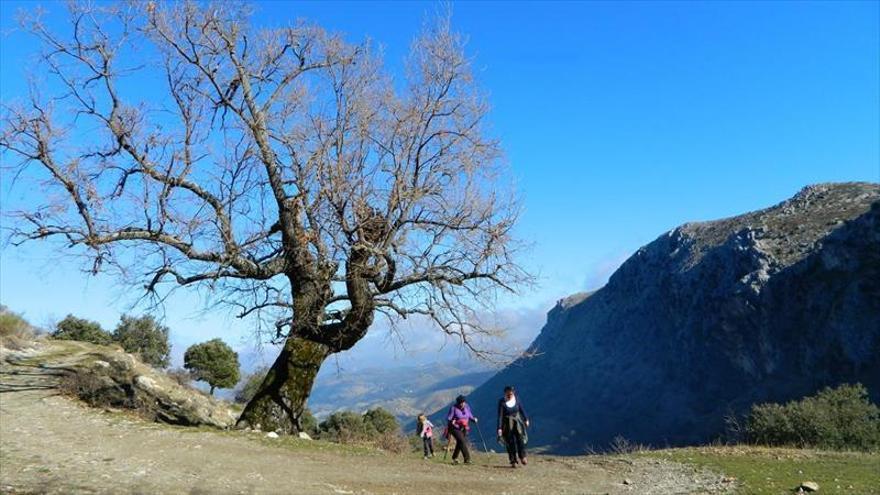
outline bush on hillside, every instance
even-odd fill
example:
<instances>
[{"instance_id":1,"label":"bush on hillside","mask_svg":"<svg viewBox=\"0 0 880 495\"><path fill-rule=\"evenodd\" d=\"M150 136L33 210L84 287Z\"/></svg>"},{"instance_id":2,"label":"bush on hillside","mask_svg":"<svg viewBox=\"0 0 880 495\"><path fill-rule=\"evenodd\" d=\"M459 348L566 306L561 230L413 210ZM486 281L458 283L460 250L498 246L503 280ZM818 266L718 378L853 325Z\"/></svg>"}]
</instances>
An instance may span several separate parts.
<instances>
[{"instance_id":1,"label":"bush on hillside","mask_svg":"<svg viewBox=\"0 0 880 495\"><path fill-rule=\"evenodd\" d=\"M18 349L24 347L28 341L33 340L35 333L33 329L27 321L19 315L10 311L4 306L0 305L0 343L5 346L14 349Z\"/></svg>"},{"instance_id":2,"label":"bush on hillside","mask_svg":"<svg viewBox=\"0 0 880 495\"><path fill-rule=\"evenodd\" d=\"M375 433L379 434L390 433L399 433L401 428L395 416L388 411L379 407L367 411L363 416L363 420L369 436Z\"/></svg>"},{"instance_id":3,"label":"bush on hillside","mask_svg":"<svg viewBox=\"0 0 880 495\"><path fill-rule=\"evenodd\" d=\"M367 433L362 416L352 411L344 411L331 414L330 416L319 424L320 438L341 443L350 443L360 441L365 441L367 438Z\"/></svg>"},{"instance_id":4,"label":"bush on hillside","mask_svg":"<svg viewBox=\"0 0 880 495\"><path fill-rule=\"evenodd\" d=\"M163 368L168 366L170 358L169 328L159 324L152 316L134 317L123 315L113 334L113 339L122 346L126 352L139 355L141 360L156 367Z\"/></svg>"},{"instance_id":5,"label":"bush on hillside","mask_svg":"<svg viewBox=\"0 0 880 495\"><path fill-rule=\"evenodd\" d=\"M24 318L17 314L8 310L9 309L5 306L0 305L0 337L14 336L24 336L28 333L30 333L30 326Z\"/></svg>"},{"instance_id":6,"label":"bush on hillside","mask_svg":"<svg viewBox=\"0 0 880 495\"><path fill-rule=\"evenodd\" d=\"M206 342L190 346L186 351L184 357L184 368L191 371L194 379L208 383L210 387L210 395L213 395L215 388L230 388L235 386L240 377L240 368L237 353L219 338L215 338Z\"/></svg>"},{"instance_id":7,"label":"bush on hillside","mask_svg":"<svg viewBox=\"0 0 880 495\"><path fill-rule=\"evenodd\" d=\"M747 419L746 432L748 440L754 443L772 446L790 446L842 450L854 449L867 451L880 449L880 408L870 402L866 388L860 384L845 384L835 388L825 388L815 395L785 404L766 403L753 406Z\"/></svg>"},{"instance_id":8,"label":"bush on hillside","mask_svg":"<svg viewBox=\"0 0 880 495\"><path fill-rule=\"evenodd\" d=\"M136 399L135 395L127 392L106 375L94 370L79 370L75 372L65 373L60 379L58 387L61 392L80 399L93 407L110 408L140 409L142 405Z\"/></svg>"},{"instance_id":9,"label":"bush on hillside","mask_svg":"<svg viewBox=\"0 0 880 495\"><path fill-rule=\"evenodd\" d=\"M320 423L318 435L321 439L344 443L362 443L371 444L381 449L396 452L402 452L410 450L409 441L401 433L400 425L392 414L381 408L375 408L362 415L349 411L336 412Z\"/></svg>"},{"instance_id":10,"label":"bush on hillside","mask_svg":"<svg viewBox=\"0 0 880 495\"><path fill-rule=\"evenodd\" d=\"M101 345L107 345L113 342L112 336L102 328L100 324L96 322L76 317L69 313L67 316L56 324L52 337L59 340L73 340L91 343Z\"/></svg>"}]
</instances>

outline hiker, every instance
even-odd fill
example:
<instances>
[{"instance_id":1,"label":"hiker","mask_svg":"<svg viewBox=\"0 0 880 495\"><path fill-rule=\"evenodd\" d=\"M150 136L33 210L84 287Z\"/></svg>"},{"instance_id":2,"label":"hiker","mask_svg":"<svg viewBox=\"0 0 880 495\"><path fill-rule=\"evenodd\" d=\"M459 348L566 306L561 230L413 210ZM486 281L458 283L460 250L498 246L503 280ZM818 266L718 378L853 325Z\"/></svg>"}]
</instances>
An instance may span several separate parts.
<instances>
[{"instance_id":1,"label":"hiker","mask_svg":"<svg viewBox=\"0 0 880 495\"><path fill-rule=\"evenodd\" d=\"M521 401L518 399L512 386L505 386L504 395L498 402L498 429L497 433L500 441L506 445L511 467L516 468L519 461L523 466L527 465L525 446L528 440L527 429L530 423Z\"/></svg>"},{"instance_id":2,"label":"hiker","mask_svg":"<svg viewBox=\"0 0 880 495\"><path fill-rule=\"evenodd\" d=\"M449 434L455 439L455 448L453 452L452 459L452 464L458 464L458 459L459 452L463 454L465 464L470 464L470 454L467 442L467 436L470 428L469 421L478 422L478 419L473 415L469 406L464 396L460 395L456 398L455 404L450 409L447 416Z\"/></svg>"},{"instance_id":3,"label":"hiker","mask_svg":"<svg viewBox=\"0 0 880 495\"><path fill-rule=\"evenodd\" d=\"M417 433L421 438L423 443L424 459L428 459L434 457L433 446L433 424L427 419L425 414L420 414L417 419Z\"/></svg>"}]
</instances>

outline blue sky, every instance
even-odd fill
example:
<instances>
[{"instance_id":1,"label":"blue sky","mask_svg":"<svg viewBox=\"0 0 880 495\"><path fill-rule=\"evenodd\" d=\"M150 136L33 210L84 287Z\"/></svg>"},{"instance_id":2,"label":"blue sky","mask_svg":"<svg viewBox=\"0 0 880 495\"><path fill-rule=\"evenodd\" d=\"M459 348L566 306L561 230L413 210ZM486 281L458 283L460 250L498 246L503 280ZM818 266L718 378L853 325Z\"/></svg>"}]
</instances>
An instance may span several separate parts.
<instances>
[{"instance_id":1,"label":"blue sky","mask_svg":"<svg viewBox=\"0 0 880 495\"><path fill-rule=\"evenodd\" d=\"M880 181L880 2L816 2L583 2L537 3L453 2L453 25L467 36L481 86L490 94L492 130L501 140L525 203L518 235L535 245L525 261L541 278L539 287L513 299L503 308L520 338L526 339L538 332L542 315L559 297L600 286L615 267L639 247L682 222L725 217L777 203L807 184L830 181ZM23 249L4 248L0 262L0 300L40 324L71 312L112 327L133 298L110 279L82 275L73 261L61 260L45 247L36 244ZM357 41L367 36L384 46L388 69L399 72L410 41L440 4L412 2L271 2L257 4L256 24L277 26L302 16ZM245 349L249 346L247 327L224 314L198 312L199 298L183 294L169 303L165 313L179 354L190 344L219 335ZM4 102L23 93L23 68L35 48L34 41L14 29L13 15L19 7L33 8L38 2L2 2L1 89ZM363 362L375 362L385 343L381 328L353 353L362 353ZM32 191L9 191L9 180L2 181L3 210L8 210ZM42 2L52 12L63 10L60 4Z\"/></svg>"}]
</instances>

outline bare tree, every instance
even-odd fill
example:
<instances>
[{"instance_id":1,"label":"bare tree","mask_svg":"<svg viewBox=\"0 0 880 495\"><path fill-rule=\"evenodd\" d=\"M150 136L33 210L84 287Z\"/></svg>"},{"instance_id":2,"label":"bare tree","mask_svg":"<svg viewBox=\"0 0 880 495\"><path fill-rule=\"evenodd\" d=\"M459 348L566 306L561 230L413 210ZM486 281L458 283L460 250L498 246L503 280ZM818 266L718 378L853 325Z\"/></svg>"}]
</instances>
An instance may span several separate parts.
<instances>
[{"instance_id":1,"label":"bare tree","mask_svg":"<svg viewBox=\"0 0 880 495\"><path fill-rule=\"evenodd\" d=\"M40 204L12 212L11 243L57 238L59 248L87 254L91 271L112 271L140 284L148 293L164 299L175 287L207 287L220 303L238 307L240 316L271 323L272 339L285 345L255 397L245 408L238 425L295 432L317 371L329 355L349 349L365 335L378 313L393 321L418 314L478 353L475 337L490 331L475 313L491 303L498 289L513 291L531 279L514 260L519 245L510 235L519 210L513 194L503 183L499 143L485 135L486 104L475 84L460 38L443 17L413 42L404 82L391 79L370 43L352 44L314 25L301 22L286 28L255 29L247 4L123 3L110 6L71 2L66 32L51 31L37 14L23 18L23 25L41 40L41 81L24 103L4 103L0 144L7 172L24 177L40 177Z\"/></svg>"}]
</instances>

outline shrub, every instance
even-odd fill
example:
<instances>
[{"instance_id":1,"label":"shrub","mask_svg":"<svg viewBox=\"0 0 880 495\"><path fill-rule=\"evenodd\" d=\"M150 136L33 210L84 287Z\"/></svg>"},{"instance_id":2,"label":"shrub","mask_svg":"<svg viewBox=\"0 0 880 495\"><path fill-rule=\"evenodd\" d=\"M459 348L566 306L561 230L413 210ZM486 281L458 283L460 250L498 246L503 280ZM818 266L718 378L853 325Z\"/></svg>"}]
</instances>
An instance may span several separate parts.
<instances>
[{"instance_id":1,"label":"shrub","mask_svg":"<svg viewBox=\"0 0 880 495\"><path fill-rule=\"evenodd\" d=\"M268 367L264 366L256 369L255 371L244 378L236 391L234 398L234 401L238 403L245 404L249 402L256 394L268 371Z\"/></svg>"},{"instance_id":2,"label":"shrub","mask_svg":"<svg viewBox=\"0 0 880 495\"><path fill-rule=\"evenodd\" d=\"M361 443L370 444L384 450L398 453L410 450L409 440L401 434L400 426L395 417L385 409L375 408L362 415L349 411L345 411L333 413L324 421L320 423L318 430L319 438L342 443ZM303 422L305 430L305 419Z\"/></svg>"},{"instance_id":3,"label":"shrub","mask_svg":"<svg viewBox=\"0 0 880 495\"><path fill-rule=\"evenodd\" d=\"M4 306L0 305L0 341L3 345L13 349L19 349L26 345L27 342L33 340L34 336L34 332L31 326L19 315L10 311Z\"/></svg>"},{"instance_id":4,"label":"shrub","mask_svg":"<svg viewBox=\"0 0 880 495\"><path fill-rule=\"evenodd\" d=\"M632 442L620 435L616 435L610 444L609 450L615 454L628 454L649 451L651 447L641 444Z\"/></svg>"},{"instance_id":5,"label":"shrub","mask_svg":"<svg viewBox=\"0 0 880 495\"><path fill-rule=\"evenodd\" d=\"M395 416L385 409L379 407L368 411L364 414L363 419L368 436L376 436L373 434L380 434L390 433L399 434L401 428Z\"/></svg>"},{"instance_id":6,"label":"shrub","mask_svg":"<svg viewBox=\"0 0 880 495\"><path fill-rule=\"evenodd\" d=\"M191 371L195 380L207 382L210 386L210 393L212 396L215 388L233 388L239 380L240 374L238 355L228 345L218 338L190 346L184 354L184 368Z\"/></svg>"},{"instance_id":7,"label":"shrub","mask_svg":"<svg viewBox=\"0 0 880 495\"><path fill-rule=\"evenodd\" d=\"M15 336L23 336L28 333L30 333L30 325L19 315L13 312L9 311L7 307L0 305L0 337Z\"/></svg>"},{"instance_id":8,"label":"shrub","mask_svg":"<svg viewBox=\"0 0 880 495\"><path fill-rule=\"evenodd\" d=\"M321 438L342 443L350 443L360 441L365 441L367 438L367 433L362 416L354 412L348 411L332 413L327 419L320 423L319 427Z\"/></svg>"},{"instance_id":9,"label":"shrub","mask_svg":"<svg viewBox=\"0 0 880 495\"><path fill-rule=\"evenodd\" d=\"M370 441L378 448L387 451L399 454L413 451L410 440L399 432L387 432L383 433L380 433ZM415 450L416 452L421 451L421 444L419 444L419 448ZM435 449L439 446L435 444Z\"/></svg>"},{"instance_id":10,"label":"shrub","mask_svg":"<svg viewBox=\"0 0 880 495\"><path fill-rule=\"evenodd\" d=\"M773 403L754 405L747 420L746 429L747 437L751 442L773 446L783 445L832 449L877 450L880 446L880 408L870 402L867 390L860 384L845 384L835 388L825 388L815 395L782 405Z\"/></svg>"},{"instance_id":11,"label":"shrub","mask_svg":"<svg viewBox=\"0 0 880 495\"><path fill-rule=\"evenodd\" d=\"M86 368L80 368L65 371L58 384L58 389L61 393L81 400L90 406L107 409L124 409L129 410L147 421L155 421L157 417L157 409L154 401L146 401L136 393L135 388L131 385L134 378L130 369L111 360L109 370L100 367Z\"/></svg>"},{"instance_id":12,"label":"shrub","mask_svg":"<svg viewBox=\"0 0 880 495\"><path fill-rule=\"evenodd\" d=\"M122 346L126 352L138 354L144 362L160 368L168 367L169 362L170 347L169 340L169 329L161 325L151 316L134 317L123 315L113 334L113 339Z\"/></svg>"},{"instance_id":13,"label":"shrub","mask_svg":"<svg viewBox=\"0 0 880 495\"><path fill-rule=\"evenodd\" d=\"M113 340L111 335L102 328L99 323L81 318L68 314L65 318L56 324L52 337L61 340L73 340L94 343L92 344L106 345L110 344Z\"/></svg>"}]
</instances>

